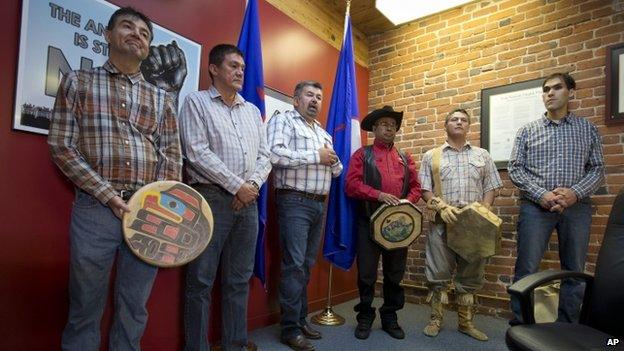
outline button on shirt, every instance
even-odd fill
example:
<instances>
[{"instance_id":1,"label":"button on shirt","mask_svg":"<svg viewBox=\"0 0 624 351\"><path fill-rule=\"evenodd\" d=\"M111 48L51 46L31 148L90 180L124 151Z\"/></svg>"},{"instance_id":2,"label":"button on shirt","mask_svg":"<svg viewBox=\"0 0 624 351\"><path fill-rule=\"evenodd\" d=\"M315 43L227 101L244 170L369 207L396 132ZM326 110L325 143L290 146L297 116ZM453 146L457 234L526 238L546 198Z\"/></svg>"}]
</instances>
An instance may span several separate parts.
<instances>
[{"instance_id":1,"label":"button on shirt","mask_svg":"<svg viewBox=\"0 0 624 351\"><path fill-rule=\"evenodd\" d=\"M189 183L217 184L232 194L236 194L244 182L251 180L260 186L264 183L271 169L268 150L265 125L257 107L246 101L238 93L234 103L231 107L224 103L222 96L213 86L207 90L194 92L186 96L180 115L180 132L184 153L188 161L186 169Z\"/></svg>"},{"instance_id":2,"label":"button on shirt","mask_svg":"<svg viewBox=\"0 0 624 351\"><path fill-rule=\"evenodd\" d=\"M49 131L48 142L53 160L68 178L79 188L92 195L105 204L122 190L135 190L156 180L180 180L182 163L178 131L173 101L165 91L145 81L140 72L130 75L123 74L108 60L102 67L71 72L65 75L58 89Z\"/></svg>"},{"instance_id":3,"label":"button on shirt","mask_svg":"<svg viewBox=\"0 0 624 351\"><path fill-rule=\"evenodd\" d=\"M451 205L458 207L462 207L476 201L482 201L485 193L502 187L502 182L495 165L488 152L484 149L472 146L467 141L460 150L453 149L446 141L442 146L442 153L440 163L440 176L442 184L442 199ZM421 162L420 179L422 189L427 191L434 192L432 161L433 149L426 152Z\"/></svg>"},{"instance_id":4,"label":"button on shirt","mask_svg":"<svg viewBox=\"0 0 624 351\"><path fill-rule=\"evenodd\" d=\"M520 189L522 197L532 201L538 203L545 193L559 187L571 188L576 194L579 200L588 197L597 190L604 178L604 165L601 138L596 127L584 118L578 117L570 113L558 123L547 118L546 114L539 119L528 123L518 131L512 151L508 167L509 175L513 183Z\"/></svg>"},{"instance_id":5,"label":"button on shirt","mask_svg":"<svg viewBox=\"0 0 624 351\"><path fill-rule=\"evenodd\" d=\"M308 124L305 119L298 111L294 110L274 116L268 121L268 137L271 154L270 158L273 165L275 187L279 189L294 189L310 193L324 195L329 193L331 182L331 178L339 176L343 168L339 159L332 167L320 164L320 156L318 150L326 145L331 148L333 147L331 137L321 126L316 119L312 125Z\"/></svg>"},{"instance_id":6,"label":"button on shirt","mask_svg":"<svg viewBox=\"0 0 624 351\"><path fill-rule=\"evenodd\" d=\"M376 189L364 183L364 148L358 149L351 158L346 178L346 194L350 197L362 200L373 201L378 201L379 194L382 192L388 193L400 198L402 194L405 170L403 162L394 144L388 145L376 139L373 145L375 162L381 177L381 190ZM409 183L409 190L406 199L415 204L420 198L421 194L421 190L414 162L410 155L405 155L408 161Z\"/></svg>"}]
</instances>

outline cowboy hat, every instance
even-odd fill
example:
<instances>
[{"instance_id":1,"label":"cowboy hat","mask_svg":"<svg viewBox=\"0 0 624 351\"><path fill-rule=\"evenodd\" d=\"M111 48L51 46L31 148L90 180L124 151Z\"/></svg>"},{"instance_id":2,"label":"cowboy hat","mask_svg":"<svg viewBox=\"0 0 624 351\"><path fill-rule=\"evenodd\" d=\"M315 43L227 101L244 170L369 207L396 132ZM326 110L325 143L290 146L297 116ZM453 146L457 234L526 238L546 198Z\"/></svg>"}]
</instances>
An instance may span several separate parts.
<instances>
[{"instance_id":1,"label":"cowboy hat","mask_svg":"<svg viewBox=\"0 0 624 351\"><path fill-rule=\"evenodd\" d=\"M385 117L393 118L396 122L397 126L397 130L399 130L402 122L403 115L403 111L394 111L391 106L385 105L381 109L377 109L369 113L362 121L361 125L361 129L368 131L372 131L372 127L374 126L378 119Z\"/></svg>"}]
</instances>

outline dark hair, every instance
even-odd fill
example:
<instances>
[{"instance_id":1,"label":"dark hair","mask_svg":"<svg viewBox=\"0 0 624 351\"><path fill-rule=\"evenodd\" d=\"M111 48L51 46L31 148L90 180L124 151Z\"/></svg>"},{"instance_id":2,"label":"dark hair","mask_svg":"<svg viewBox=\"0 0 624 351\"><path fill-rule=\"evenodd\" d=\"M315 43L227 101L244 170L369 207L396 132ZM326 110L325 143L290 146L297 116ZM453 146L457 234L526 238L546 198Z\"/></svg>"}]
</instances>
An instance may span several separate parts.
<instances>
[{"instance_id":1,"label":"dark hair","mask_svg":"<svg viewBox=\"0 0 624 351\"><path fill-rule=\"evenodd\" d=\"M237 47L233 45L229 44L218 44L212 48L209 54L209 65L212 64L218 66L222 64L226 56L230 54L235 53L243 57L243 52Z\"/></svg>"},{"instance_id":2,"label":"dark hair","mask_svg":"<svg viewBox=\"0 0 624 351\"><path fill-rule=\"evenodd\" d=\"M147 26L149 30L150 34L150 44L153 39L153 28L151 20L144 14L140 12L132 7L122 7L115 11L110 18L107 26L107 30L111 31L114 27L118 18L125 15L137 18L143 21Z\"/></svg>"},{"instance_id":3,"label":"dark hair","mask_svg":"<svg viewBox=\"0 0 624 351\"><path fill-rule=\"evenodd\" d=\"M468 123L470 124L471 122L471 118L469 114L465 109L461 108L457 108L449 112L445 118L445 125L446 125L451 117L454 113L459 112L465 115L468 119Z\"/></svg>"},{"instance_id":4,"label":"dark hair","mask_svg":"<svg viewBox=\"0 0 624 351\"><path fill-rule=\"evenodd\" d=\"M545 86L546 82L552 79L556 78L560 78L565 84L568 90L575 89L576 85L575 81L572 77L572 76L567 73L557 72L559 73L554 73L545 78L542 84L542 88Z\"/></svg>"},{"instance_id":5,"label":"dark hair","mask_svg":"<svg viewBox=\"0 0 624 351\"><path fill-rule=\"evenodd\" d=\"M304 81L300 81L296 86L294 92L294 97L295 97L299 96L304 88L308 86L311 86L318 89L322 90L322 86L319 82L311 80L306 80Z\"/></svg>"}]
</instances>

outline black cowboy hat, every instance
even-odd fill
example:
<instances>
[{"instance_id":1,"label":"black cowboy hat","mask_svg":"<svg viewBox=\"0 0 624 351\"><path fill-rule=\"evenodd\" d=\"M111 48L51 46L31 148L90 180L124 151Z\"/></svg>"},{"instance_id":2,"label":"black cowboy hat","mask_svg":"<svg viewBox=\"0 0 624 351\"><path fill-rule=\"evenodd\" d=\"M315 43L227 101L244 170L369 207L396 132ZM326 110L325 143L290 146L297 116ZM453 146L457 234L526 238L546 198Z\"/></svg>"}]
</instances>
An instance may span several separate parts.
<instances>
[{"instance_id":1,"label":"black cowboy hat","mask_svg":"<svg viewBox=\"0 0 624 351\"><path fill-rule=\"evenodd\" d=\"M403 115L403 111L394 111L391 106L385 105L381 109L377 109L369 113L362 121L361 125L361 129L368 131L372 131L372 128L379 118L388 117L395 119L397 126L397 130L399 130L402 122Z\"/></svg>"}]
</instances>

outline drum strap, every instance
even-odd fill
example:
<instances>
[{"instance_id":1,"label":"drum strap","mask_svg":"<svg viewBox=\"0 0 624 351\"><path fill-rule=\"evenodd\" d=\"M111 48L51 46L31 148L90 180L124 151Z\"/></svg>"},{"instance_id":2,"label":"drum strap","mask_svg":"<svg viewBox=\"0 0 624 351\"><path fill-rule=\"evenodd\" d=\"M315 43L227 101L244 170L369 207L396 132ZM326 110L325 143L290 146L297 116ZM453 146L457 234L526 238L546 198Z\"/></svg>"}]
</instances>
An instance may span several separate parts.
<instances>
[{"instance_id":1,"label":"drum strap","mask_svg":"<svg viewBox=\"0 0 624 351\"><path fill-rule=\"evenodd\" d=\"M436 197L442 197L442 188L440 168L443 146L435 148L432 152L432 169L434 184L433 183L434 193Z\"/></svg>"}]
</instances>

